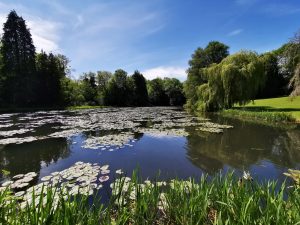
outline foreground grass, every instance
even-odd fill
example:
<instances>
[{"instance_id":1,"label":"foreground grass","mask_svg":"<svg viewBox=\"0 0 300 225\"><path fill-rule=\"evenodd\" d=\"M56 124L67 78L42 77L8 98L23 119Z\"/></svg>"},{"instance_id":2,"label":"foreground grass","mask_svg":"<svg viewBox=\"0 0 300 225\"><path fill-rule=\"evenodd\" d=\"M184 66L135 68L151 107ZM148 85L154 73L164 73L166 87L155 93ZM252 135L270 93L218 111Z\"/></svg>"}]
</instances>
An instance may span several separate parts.
<instances>
[{"instance_id":1,"label":"foreground grass","mask_svg":"<svg viewBox=\"0 0 300 225\"><path fill-rule=\"evenodd\" d=\"M7 224L300 224L300 187L295 187L288 189L284 183L280 187L273 181L260 184L247 180L241 182L230 173L224 177L218 175L209 182L204 175L198 183L192 180L188 181L173 180L167 185L157 182L140 184L135 177L129 182L125 179L121 179L113 185L112 196L109 203L105 206L95 200L91 205L88 201L88 197L78 196L72 198L66 194L59 193L59 199L55 201L56 192L49 188L39 197L33 196L31 202L22 207L18 200L7 191L0 193L0 224Z\"/></svg>"},{"instance_id":2,"label":"foreground grass","mask_svg":"<svg viewBox=\"0 0 300 225\"><path fill-rule=\"evenodd\" d=\"M294 98L286 97L267 99L256 100L244 106L237 106L233 109L228 110L224 110L221 114L228 117L233 117L258 120L269 122L300 122L300 96Z\"/></svg>"}]
</instances>

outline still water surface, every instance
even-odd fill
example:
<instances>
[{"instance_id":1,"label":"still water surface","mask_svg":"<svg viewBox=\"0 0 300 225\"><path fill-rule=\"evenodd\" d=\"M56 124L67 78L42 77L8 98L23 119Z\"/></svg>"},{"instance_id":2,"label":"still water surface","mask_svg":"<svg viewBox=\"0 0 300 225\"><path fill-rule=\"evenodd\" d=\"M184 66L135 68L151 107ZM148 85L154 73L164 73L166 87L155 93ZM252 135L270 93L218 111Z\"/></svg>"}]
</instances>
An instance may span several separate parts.
<instances>
[{"instance_id":1,"label":"still water surface","mask_svg":"<svg viewBox=\"0 0 300 225\"><path fill-rule=\"evenodd\" d=\"M189 177L199 178L204 172L212 175L220 171L224 173L233 169L238 176L245 170L249 170L253 177L258 180L273 179L285 180L283 172L290 168L300 168L300 128L289 129L275 128L269 126L218 117L214 117L209 121L221 124L233 125L233 129L224 129L223 133L210 133L197 130L198 123L207 121L197 119L176 108L156 108L110 108L90 110L70 111L58 111L11 114L0 114L0 169L11 171L9 176L34 171L40 175L34 182L39 183L41 178L55 171L61 171L71 166L78 161L97 163L101 165L108 164L111 171L121 169L130 175L134 169L138 168L143 178L155 178L160 171L160 179L180 178L185 179ZM110 144L108 140L99 139L108 135L112 139ZM0 182L6 179L1 175Z\"/></svg>"}]
</instances>

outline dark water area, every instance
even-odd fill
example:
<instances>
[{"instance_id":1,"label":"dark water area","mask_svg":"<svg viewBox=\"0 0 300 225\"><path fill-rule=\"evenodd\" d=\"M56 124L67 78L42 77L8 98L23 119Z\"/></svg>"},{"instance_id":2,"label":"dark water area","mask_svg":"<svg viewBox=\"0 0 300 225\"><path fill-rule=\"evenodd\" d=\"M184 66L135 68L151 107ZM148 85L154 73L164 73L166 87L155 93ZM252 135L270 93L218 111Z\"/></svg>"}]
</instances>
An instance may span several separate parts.
<instances>
[{"instance_id":1,"label":"dark water area","mask_svg":"<svg viewBox=\"0 0 300 225\"><path fill-rule=\"evenodd\" d=\"M199 126L197 118L191 116L177 108L164 108L113 108L73 111L59 111L12 114L0 114L0 170L6 170L10 172L6 177L1 174L0 183L6 179L20 173L35 172L39 174L34 183L39 183L41 178L50 174L55 171L61 171L71 166L78 161L93 163L106 164L110 165L112 179L115 175L114 171L121 169L128 175L138 168L142 177L152 179L159 175L159 179L166 180L175 178L186 179L190 177L198 179L203 173L213 175L220 172L225 173L232 170L239 176L245 171L249 171L254 179L261 181L268 179L278 179L281 183L286 177L282 174L289 168L300 169L300 128L286 129L232 119L227 119L215 116L211 118L210 122L232 125L232 129L224 129L222 133L213 133L196 130ZM111 135L112 143L107 143L107 140L97 138Z\"/></svg>"}]
</instances>

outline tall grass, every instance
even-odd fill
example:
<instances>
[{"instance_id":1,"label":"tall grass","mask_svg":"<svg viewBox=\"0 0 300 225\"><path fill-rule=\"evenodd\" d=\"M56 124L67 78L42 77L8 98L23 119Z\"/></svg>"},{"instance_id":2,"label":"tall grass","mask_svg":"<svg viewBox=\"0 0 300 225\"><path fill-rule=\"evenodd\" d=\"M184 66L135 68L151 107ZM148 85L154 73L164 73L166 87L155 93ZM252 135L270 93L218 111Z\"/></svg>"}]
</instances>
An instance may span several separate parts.
<instances>
[{"instance_id":1,"label":"tall grass","mask_svg":"<svg viewBox=\"0 0 300 225\"><path fill-rule=\"evenodd\" d=\"M267 122L275 122L273 123L282 122L286 123L291 122L296 122L296 119L290 114L292 113L280 112L260 111L253 111L238 109L228 109L230 110L225 110L221 112L221 115L227 117L232 117L244 119L249 119Z\"/></svg>"},{"instance_id":2,"label":"tall grass","mask_svg":"<svg viewBox=\"0 0 300 225\"><path fill-rule=\"evenodd\" d=\"M88 197L78 195L74 198L59 193L58 201L55 201L55 190L45 189L44 194L39 197L32 196L32 202L22 208L17 198L13 197L8 190L0 193L0 224L7 224L300 224L300 189L296 187L288 189L285 184L277 185L276 181L271 181L261 184L245 180L241 182L231 174L224 176L215 176L210 182L204 175L197 183L193 180L186 181L172 180L166 187L157 182L142 184L136 175L129 183L121 179L113 185L113 191L108 204L101 203L96 200L92 203L88 202Z\"/></svg>"}]
</instances>

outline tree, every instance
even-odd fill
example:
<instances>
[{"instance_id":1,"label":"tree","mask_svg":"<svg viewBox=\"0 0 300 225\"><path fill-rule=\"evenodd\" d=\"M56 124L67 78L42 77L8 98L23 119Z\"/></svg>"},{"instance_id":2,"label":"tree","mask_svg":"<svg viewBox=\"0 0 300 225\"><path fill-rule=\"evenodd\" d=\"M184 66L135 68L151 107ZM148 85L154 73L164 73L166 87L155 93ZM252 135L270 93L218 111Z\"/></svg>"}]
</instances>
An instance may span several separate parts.
<instances>
[{"instance_id":1,"label":"tree","mask_svg":"<svg viewBox=\"0 0 300 225\"><path fill-rule=\"evenodd\" d=\"M52 53L48 54L42 51L41 53L37 54L36 59L36 75L37 73L36 79L37 87L35 90L36 93L38 93L37 104L41 106L60 106L64 104L64 99L61 80L65 78L69 72L69 68L68 64L69 60L63 55L53 55Z\"/></svg>"},{"instance_id":2,"label":"tree","mask_svg":"<svg viewBox=\"0 0 300 225\"><path fill-rule=\"evenodd\" d=\"M284 95L285 91L286 82L284 78L280 72L280 69L278 63L278 59L277 55L273 52L269 52L262 55L261 56L262 59L264 64L265 76L266 80L265 83L262 88L258 93L256 97L257 98L269 98L276 97Z\"/></svg>"},{"instance_id":3,"label":"tree","mask_svg":"<svg viewBox=\"0 0 300 225\"><path fill-rule=\"evenodd\" d=\"M1 76L3 90L2 97L7 105L20 106L34 104L35 98L33 91L35 88L35 82L33 82L35 77L35 50L29 29L26 26L25 20L21 17L19 17L15 11L11 11L8 15L7 20L4 24L1 49L0 48L0 53L2 56L2 61Z\"/></svg>"},{"instance_id":4,"label":"tree","mask_svg":"<svg viewBox=\"0 0 300 225\"><path fill-rule=\"evenodd\" d=\"M73 80L67 77L65 77L61 79L61 83L62 95L63 104L67 106L74 106L81 105L85 104L85 99L83 95L82 90L81 83L75 80Z\"/></svg>"},{"instance_id":5,"label":"tree","mask_svg":"<svg viewBox=\"0 0 300 225\"><path fill-rule=\"evenodd\" d=\"M105 103L105 93L106 93L109 80L112 78L112 73L107 71L98 71L97 74L96 78L98 93L98 98L97 100L100 105L104 105Z\"/></svg>"},{"instance_id":6,"label":"tree","mask_svg":"<svg viewBox=\"0 0 300 225\"><path fill-rule=\"evenodd\" d=\"M128 98L127 91L127 74L124 70L120 69L119 69L115 71L115 72L111 79L110 79L108 83L107 88L105 95L105 103L106 105L119 106L126 106L128 101L127 96Z\"/></svg>"},{"instance_id":7,"label":"tree","mask_svg":"<svg viewBox=\"0 0 300 225\"><path fill-rule=\"evenodd\" d=\"M287 61L286 67L288 68L291 75L291 80L290 78L289 86L291 90L291 96L296 96L300 95L300 29L291 40L288 45L285 52L288 60Z\"/></svg>"},{"instance_id":8,"label":"tree","mask_svg":"<svg viewBox=\"0 0 300 225\"><path fill-rule=\"evenodd\" d=\"M292 91L290 95L293 96L300 96L300 63L299 63L296 68L295 71L294 75L290 81L289 83L289 87L293 90Z\"/></svg>"},{"instance_id":9,"label":"tree","mask_svg":"<svg viewBox=\"0 0 300 225\"><path fill-rule=\"evenodd\" d=\"M216 41L212 41L207 45L205 49L201 48L196 49L196 51L192 54L192 58L189 62L189 67L187 71L187 80L184 84L184 91L187 101L186 107L191 109L195 109L195 103L198 101L196 93L197 87L207 82L206 78L202 72L201 68L205 68L214 63L219 63L230 54L228 51L229 47L222 43Z\"/></svg>"},{"instance_id":10,"label":"tree","mask_svg":"<svg viewBox=\"0 0 300 225\"><path fill-rule=\"evenodd\" d=\"M168 97L165 92L164 87L164 83L162 79L161 78L157 78L147 82L147 87L149 96L149 100L152 105L160 106L164 106L169 105L169 101Z\"/></svg>"},{"instance_id":11,"label":"tree","mask_svg":"<svg viewBox=\"0 0 300 225\"><path fill-rule=\"evenodd\" d=\"M84 97L86 104L90 105L94 105L98 104L97 99L97 91L96 78L96 74L92 72L91 72L83 74L81 79L81 83L82 93Z\"/></svg>"},{"instance_id":12,"label":"tree","mask_svg":"<svg viewBox=\"0 0 300 225\"><path fill-rule=\"evenodd\" d=\"M237 103L242 105L254 99L258 91L263 85L265 81L264 64L262 59L254 52L241 51L228 57L218 64L212 64L210 67L202 69L208 82L199 86L197 90L197 94L198 100L196 104L198 110L207 111L216 111L220 109L224 109L230 108Z\"/></svg>"},{"instance_id":13,"label":"tree","mask_svg":"<svg viewBox=\"0 0 300 225\"><path fill-rule=\"evenodd\" d=\"M133 75L131 77L133 81L133 90L132 94L133 104L136 106L144 106L148 104L148 94L146 85L146 81L144 77L139 71L135 71Z\"/></svg>"},{"instance_id":14,"label":"tree","mask_svg":"<svg viewBox=\"0 0 300 225\"><path fill-rule=\"evenodd\" d=\"M169 101L169 105L174 106L184 105L185 99L183 92L183 85L178 79L174 78L164 78L163 83L165 92L168 97Z\"/></svg>"}]
</instances>

